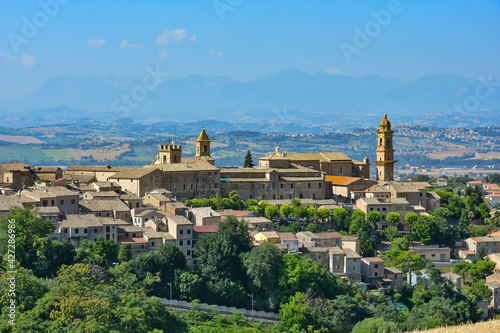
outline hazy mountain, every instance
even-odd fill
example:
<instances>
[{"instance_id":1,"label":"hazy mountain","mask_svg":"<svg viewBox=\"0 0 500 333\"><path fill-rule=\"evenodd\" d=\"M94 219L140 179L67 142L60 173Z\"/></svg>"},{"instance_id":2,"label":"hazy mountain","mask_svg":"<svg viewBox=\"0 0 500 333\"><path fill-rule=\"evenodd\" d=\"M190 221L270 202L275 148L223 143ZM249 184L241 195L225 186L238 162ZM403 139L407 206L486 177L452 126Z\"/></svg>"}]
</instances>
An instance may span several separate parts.
<instances>
[{"instance_id":1,"label":"hazy mountain","mask_svg":"<svg viewBox=\"0 0 500 333\"><path fill-rule=\"evenodd\" d=\"M453 75L426 76L413 81L405 81L372 75L360 78L316 73L311 75L295 70L284 70L257 80L239 82L223 76L214 77L196 76L164 81L152 90L144 90L143 81L114 77L56 77L49 80L38 90L23 98L0 102L0 115L4 118L20 113L24 119L42 117L46 122L51 118L68 119L72 117L98 119L117 119L121 118L175 120L183 121L209 118L228 121L265 121L273 123L304 122L311 124L344 122L365 123L373 117L377 120L385 110L395 119L405 120L427 114L451 113L455 105L464 105L465 100L473 103L480 81ZM466 118L481 113L486 120L500 111L500 93L495 92L476 105L471 104L457 114ZM136 93L137 101L130 97L131 91ZM127 94L130 100L126 102Z\"/></svg>"}]
</instances>

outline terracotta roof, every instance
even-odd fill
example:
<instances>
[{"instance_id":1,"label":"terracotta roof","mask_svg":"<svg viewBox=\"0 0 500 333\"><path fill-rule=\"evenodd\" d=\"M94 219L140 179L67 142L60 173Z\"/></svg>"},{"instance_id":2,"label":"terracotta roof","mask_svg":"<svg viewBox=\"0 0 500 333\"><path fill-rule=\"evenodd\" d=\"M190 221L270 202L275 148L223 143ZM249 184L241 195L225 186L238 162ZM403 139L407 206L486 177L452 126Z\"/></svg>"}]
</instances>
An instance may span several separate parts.
<instances>
[{"instance_id":1,"label":"terracotta roof","mask_svg":"<svg viewBox=\"0 0 500 333\"><path fill-rule=\"evenodd\" d=\"M198 233L213 233L217 232L218 228L217 225L206 225L202 226L193 226L193 230Z\"/></svg>"},{"instance_id":2,"label":"terracotta roof","mask_svg":"<svg viewBox=\"0 0 500 333\"><path fill-rule=\"evenodd\" d=\"M468 184L472 184L470 185L478 184L482 184L482 181L480 180L475 180L477 181L472 181L465 183Z\"/></svg>"},{"instance_id":3,"label":"terracotta roof","mask_svg":"<svg viewBox=\"0 0 500 333\"><path fill-rule=\"evenodd\" d=\"M190 210L195 216L200 217L220 217L221 215L215 211L210 207L199 207L197 208L191 208Z\"/></svg>"},{"instance_id":4,"label":"terracotta roof","mask_svg":"<svg viewBox=\"0 0 500 333\"><path fill-rule=\"evenodd\" d=\"M279 238L280 236L281 241L296 241L297 239L297 238L293 233L289 232L278 232Z\"/></svg>"},{"instance_id":5,"label":"terracotta roof","mask_svg":"<svg viewBox=\"0 0 500 333\"><path fill-rule=\"evenodd\" d=\"M125 237L122 237L118 238L118 243L123 244L144 244L149 242L143 237L137 238Z\"/></svg>"},{"instance_id":6,"label":"terracotta roof","mask_svg":"<svg viewBox=\"0 0 500 333\"><path fill-rule=\"evenodd\" d=\"M462 253L469 255L474 255L476 254L472 251L464 247L455 247L455 251L456 250L460 252L464 252Z\"/></svg>"},{"instance_id":7,"label":"terracotta roof","mask_svg":"<svg viewBox=\"0 0 500 333\"><path fill-rule=\"evenodd\" d=\"M490 198L496 197L500 197L500 193L495 193L491 194L485 195L485 197L492 197Z\"/></svg>"},{"instance_id":8,"label":"terracotta roof","mask_svg":"<svg viewBox=\"0 0 500 333\"><path fill-rule=\"evenodd\" d=\"M335 185L346 186L355 182L361 179L361 178L357 177L353 177L333 176L326 176L325 178L333 183L333 185Z\"/></svg>"},{"instance_id":9,"label":"terracotta roof","mask_svg":"<svg viewBox=\"0 0 500 333\"><path fill-rule=\"evenodd\" d=\"M279 234L278 236L277 232L273 231L269 231L267 232L260 232L262 235L268 239L273 238L278 238L279 240Z\"/></svg>"}]
</instances>

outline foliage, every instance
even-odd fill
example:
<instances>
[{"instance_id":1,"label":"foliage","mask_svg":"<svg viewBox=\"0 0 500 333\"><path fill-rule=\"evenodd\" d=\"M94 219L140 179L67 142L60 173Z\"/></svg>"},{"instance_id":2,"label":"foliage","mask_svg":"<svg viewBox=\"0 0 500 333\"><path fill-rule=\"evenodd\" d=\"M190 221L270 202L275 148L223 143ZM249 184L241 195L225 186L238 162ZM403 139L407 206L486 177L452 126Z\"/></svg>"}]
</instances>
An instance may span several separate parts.
<instances>
[{"instance_id":1,"label":"foliage","mask_svg":"<svg viewBox=\"0 0 500 333\"><path fill-rule=\"evenodd\" d=\"M15 253L16 259L24 268L31 268L33 264L37 261L37 256L34 242L40 238L45 238L47 234L53 233L54 228L52 224L49 220L44 220L38 216L37 211L29 208L11 207L10 213L0 219L0 243L3 254L7 253L9 248L12 249L15 245ZM9 225L14 225L14 228L9 228ZM16 235L12 239L11 235ZM15 232L8 232L12 230Z\"/></svg>"},{"instance_id":2,"label":"foliage","mask_svg":"<svg viewBox=\"0 0 500 333\"><path fill-rule=\"evenodd\" d=\"M251 153L249 149L245 157L244 164L244 168L250 168L254 167L253 159Z\"/></svg>"},{"instance_id":3,"label":"foliage","mask_svg":"<svg viewBox=\"0 0 500 333\"><path fill-rule=\"evenodd\" d=\"M485 236L488 234L488 230L485 226L481 225L471 225L469 233L470 233L470 237L476 237Z\"/></svg>"},{"instance_id":4,"label":"foliage","mask_svg":"<svg viewBox=\"0 0 500 333\"><path fill-rule=\"evenodd\" d=\"M174 293L177 292L179 299L189 301L191 301L197 297L202 293L203 284L203 280L196 272L186 271L177 270L175 276L175 284L174 282L175 289Z\"/></svg>"},{"instance_id":5,"label":"foliage","mask_svg":"<svg viewBox=\"0 0 500 333\"><path fill-rule=\"evenodd\" d=\"M290 329L297 330L305 330L309 325L312 321L313 316L310 310L305 301L305 297L304 293L298 292L294 296L290 296L288 303L282 304L279 313L282 321L284 325Z\"/></svg>"},{"instance_id":6,"label":"foliage","mask_svg":"<svg viewBox=\"0 0 500 333\"><path fill-rule=\"evenodd\" d=\"M318 229L316 225L317 224L311 223L307 226L306 230L314 233L317 232L317 228Z\"/></svg>"},{"instance_id":7,"label":"foliage","mask_svg":"<svg viewBox=\"0 0 500 333\"><path fill-rule=\"evenodd\" d=\"M389 226L391 227L386 228L386 233L388 240L392 242L393 241L398 238L401 238L401 236L398 231L397 227L393 226Z\"/></svg>"},{"instance_id":8,"label":"foliage","mask_svg":"<svg viewBox=\"0 0 500 333\"><path fill-rule=\"evenodd\" d=\"M381 221L381 216L380 212L376 211L370 211L367 215L367 220L374 225L374 226Z\"/></svg>"},{"instance_id":9,"label":"foliage","mask_svg":"<svg viewBox=\"0 0 500 333\"><path fill-rule=\"evenodd\" d=\"M386 216L386 221L394 225L400 222L401 221L401 217L399 213L393 212L389 212Z\"/></svg>"},{"instance_id":10,"label":"foliage","mask_svg":"<svg viewBox=\"0 0 500 333\"><path fill-rule=\"evenodd\" d=\"M470 295L476 296L478 300L483 300L490 301L490 299L492 295L492 291L485 283L481 281L476 281L478 282L473 282L470 287L467 291Z\"/></svg>"},{"instance_id":11,"label":"foliage","mask_svg":"<svg viewBox=\"0 0 500 333\"><path fill-rule=\"evenodd\" d=\"M37 259L31 266L35 275L39 277L54 277L62 265L72 265L76 256L76 252L73 244L68 239L62 243L56 241L52 241L46 238L38 238L33 244L35 250Z\"/></svg>"},{"instance_id":12,"label":"foliage","mask_svg":"<svg viewBox=\"0 0 500 333\"><path fill-rule=\"evenodd\" d=\"M399 250L402 251L408 251L410 246L410 241L409 243L408 237L400 237L393 240L393 249Z\"/></svg>"},{"instance_id":13,"label":"foliage","mask_svg":"<svg viewBox=\"0 0 500 333\"><path fill-rule=\"evenodd\" d=\"M349 214L347 210L339 207L334 210L333 214L333 218L335 222L336 229L340 231L345 231L349 230L350 224L349 218Z\"/></svg>"},{"instance_id":14,"label":"foliage","mask_svg":"<svg viewBox=\"0 0 500 333\"><path fill-rule=\"evenodd\" d=\"M434 221L434 219L428 216L420 216L414 224L413 228L413 232L418 236L424 245L429 243L433 240L435 235L437 231L437 227Z\"/></svg>"},{"instance_id":15,"label":"foliage","mask_svg":"<svg viewBox=\"0 0 500 333\"><path fill-rule=\"evenodd\" d=\"M395 267L404 272L420 270L425 267L425 262L420 255L411 253L407 251L403 251L395 249L387 251L383 257L386 266Z\"/></svg>"},{"instance_id":16,"label":"foliage","mask_svg":"<svg viewBox=\"0 0 500 333\"><path fill-rule=\"evenodd\" d=\"M132 256L129 244L123 244L119 252L118 257L122 262L126 262L131 260Z\"/></svg>"},{"instance_id":17,"label":"foliage","mask_svg":"<svg viewBox=\"0 0 500 333\"><path fill-rule=\"evenodd\" d=\"M83 262L89 260L93 263L103 266L109 267L110 264L118 259L118 245L114 239L104 240L103 236L99 236L96 242L92 242L87 239L85 239L81 242L80 246L76 252L76 262Z\"/></svg>"},{"instance_id":18,"label":"foliage","mask_svg":"<svg viewBox=\"0 0 500 333\"><path fill-rule=\"evenodd\" d=\"M316 214L317 218L323 222L326 220L327 220L330 218L331 214L329 209L325 207L321 207L317 209Z\"/></svg>"},{"instance_id":19,"label":"foliage","mask_svg":"<svg viewBox=\"0 0 500 333\"><path fill-rule=\"evenodd\" d=\"M272 219L279 216L279 212L280 212L277 206L275 205L270 205L265 208L265 215L270 219Z\"/></svg>"},{"instance_id":20,"label":"foliage","mask_svg":"<svg viewBox=\"0 0 500 333\"><path fill-rule=\"evenodd\" d=\"M397 324L379 317L380 318L367 318L362 321L357 323L352 332L355 333L395 333L399 332Z\"/></svg>"},{"instance_id":21,"label":"foliage","mask_svg":"<svg viewBox=\"0 0 500 333\"><path fill-rule=\"evenodd\" d=\"M280 209L281 215L287 218L291 215L293 211L293 207L291 205L285 204L280 207Z\"/></svg>"}]
</instances>

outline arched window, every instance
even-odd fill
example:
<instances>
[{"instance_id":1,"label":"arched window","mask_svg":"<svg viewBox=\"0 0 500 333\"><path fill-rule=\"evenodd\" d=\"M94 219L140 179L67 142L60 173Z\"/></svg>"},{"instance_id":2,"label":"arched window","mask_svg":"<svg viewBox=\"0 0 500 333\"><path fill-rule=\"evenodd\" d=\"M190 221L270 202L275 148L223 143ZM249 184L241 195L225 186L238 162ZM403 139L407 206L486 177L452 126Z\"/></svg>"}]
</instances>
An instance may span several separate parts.
<instances>
[{"instance_id":1,"label":"arched window","mask_svg":"<svg viewBox=\"0 0 500 333\"><path fill-rule=\"evenodd\" d=\"M203 145L203 152L206 153L207 151L207 146Z\"/></svg>"},{"instance_id":2,"label":"arched window","mask_svg":"<svg viewBox=\"0 0 500 333\"><path fill-rule=\"evenodd\" d=\"M166 163L166 157L164 154L163 159L163 163Z\"/></svg>"},{"instance_id":3,"label":"arched window","mask_svg":"<svg viewBox=\"0 0 500 333\"><path fill-rule=\"evenodd\" d=\"M380 139L380 145L384 144L383 143L383 139L381 137Z\"/></svg>"}]
</instances>

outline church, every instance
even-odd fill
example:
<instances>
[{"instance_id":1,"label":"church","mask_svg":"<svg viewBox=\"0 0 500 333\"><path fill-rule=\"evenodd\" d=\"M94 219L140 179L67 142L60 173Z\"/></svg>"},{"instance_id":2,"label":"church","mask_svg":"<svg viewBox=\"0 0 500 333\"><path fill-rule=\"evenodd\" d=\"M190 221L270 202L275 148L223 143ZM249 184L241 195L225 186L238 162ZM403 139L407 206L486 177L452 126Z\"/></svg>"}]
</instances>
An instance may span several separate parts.
<instances>
[{"instance_id":1,"label":"church","mask_svg":"<svg viewBox=\"0 0 500 333\"><path fill-rule=\"evenodd\" d=\"M152 163L141 168L121 168L112 174L103 172L97 181L113 181L134 194L140 196L155 188L164 188L179 200L195 198L212 197L218 195L227 196L232 191L238 192L242 199L269 200L287 200L295 198L306 199L328 199L340 194L345 186L362 191L377 182L370 180L370 160L366 157L361 161L354 160L341 152L335 151L308 153L285 153L277 146L275 151L264 157L258 159L258 165L252 168L234 167L216 167L210 151L211 141L204 127L196 141L196 155L190 157L182 156L182 146L169 141L159 146L158 153ZM377 167L377 181L392 181L394 176L394 164L393 133L390 122L385 113L377 133L376 163ZM85 167L74 165L67 170L68 174L86 172ZM95 167L87 167L91 173ZM345 196L351 197L351 193L347 192Z\"/></svg>"}]
</instances>

